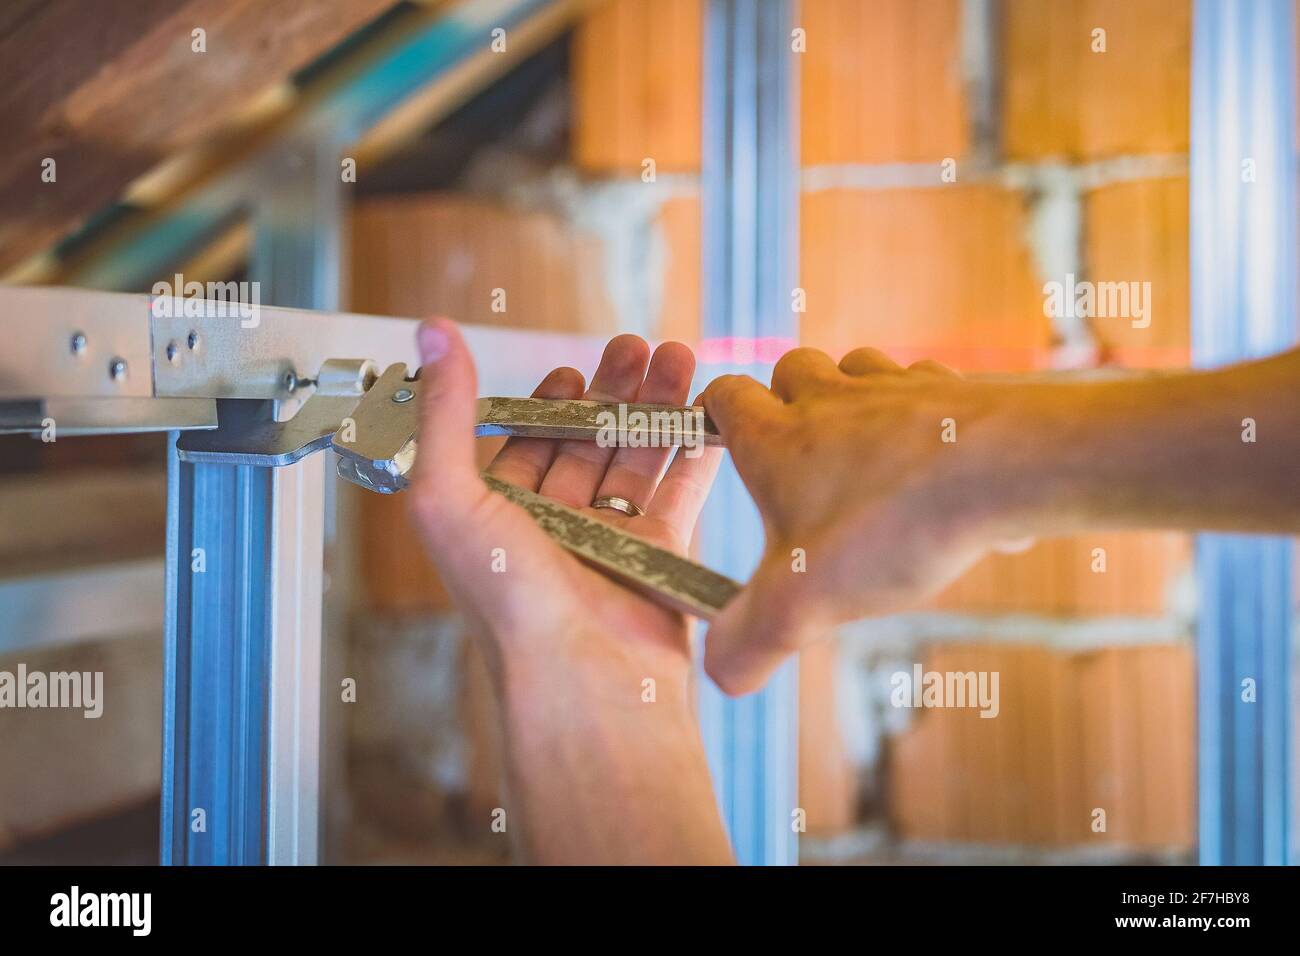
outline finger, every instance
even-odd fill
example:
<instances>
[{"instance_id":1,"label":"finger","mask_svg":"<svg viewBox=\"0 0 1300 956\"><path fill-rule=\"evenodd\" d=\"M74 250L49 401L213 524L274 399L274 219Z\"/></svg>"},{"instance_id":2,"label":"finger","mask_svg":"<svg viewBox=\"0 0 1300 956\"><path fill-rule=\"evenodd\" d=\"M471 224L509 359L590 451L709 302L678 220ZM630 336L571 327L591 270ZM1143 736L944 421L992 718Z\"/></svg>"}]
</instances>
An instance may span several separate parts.
<instances>
[{"instance_id":1,"label":"finger","mask_svg":"<svg viewBox=\"0 0 1300 956\"><path fill-rule=\"evenodd\" d=\"M567 440L561 443L554 460L539 489L541 493L574 507L585 507L591 503L615 450L590 441ZM608 343L585 396L590 401L625 402L634 400L642 384L649 359L649 348L645 341L635 335L619 335Z\"/></svg>"},{"instance_id":2,"label":"finger","mask_svg":"<svg viewBox=\"0 0 1300 956\"><path fill-rule=\"evenodd\" d=\"M517 486L534 492L539 488L558 451L559 442L543 438L510 437L486 469L490 475ZM559 399L578 399L584 392L584 379L581 373L572 368L562 367L552 371L532 393L534 398Z\"/></svg>"},{"instance_id":3,"label":"finger","mask_svg":"<svg viewBox=\"0 0 1300 956\"><path fill-rule=\"evenodd\" d=\"M469 511L466 506L481 499L488 492L478 476L473 437L477 396L476 372L469 352L455 324L445 319L432 319L421 324L417 336L422 365L420 372L422 399L417 461L412 481L416 509L427 522L441 525L446 518Z\"/></svg>"},{"instance_id":4,"label":"finger","mask_svg":"<svg viewBox=\"0 0 1300 956\"><path fill-rule=\"evenodd\" d=\"M593 498L608 495L621 497L644 509L650 501L672 451L672 447L637 448L624 447L616 450ZM680 343L670 342L662 345L655 351L637 398L637 402L684 405L694 374L695 359L690 349ZM683 428L690 423L682 421Z\"/></svg>"},{"instance_id":5,"label":"finger","mask_svg":"<svg viewBox=\"0 0 1300 956\"><path fill-rule=\"evenodd\" d=\"M960 378L960 373L950 367L931 359L926 359L915 362L908 366L908 372L916 372Z\"/></svg>"},{"instance_id":6,"label":"finger","mask_svg":"<svg viewBox=\"0 0 1300 956\"><path fill-rule=\"evenodd\" d=\"M883 372L901 372L902 368L885 354L877 349L868 347L853 349L840 360L839 367L846 375L859 376Z\"/></svg>"},{"instance_id":7,"label":"finger","mask_svg":"<svg viewBox=\"0 0 1300 956\"><path fill-rule=\"evenodd\" d=\"M772 391L787 402L838 383L843 377L828 355L820 350L804 347L787 352L777 363L772 373Z\"/></svg>"},{"instance_id":8,"label":"finger","mask_svg":"<svg viewBox=\"0 0 1300 956\"><path fill-rule=\"evenodd\" d=\"M654 518L670 529L682 552L689 546L697 521L709 494L722 459L723 451L719 448L683 448L678 450L646 509L648 517Z\"/></svg>"}]
</instances>

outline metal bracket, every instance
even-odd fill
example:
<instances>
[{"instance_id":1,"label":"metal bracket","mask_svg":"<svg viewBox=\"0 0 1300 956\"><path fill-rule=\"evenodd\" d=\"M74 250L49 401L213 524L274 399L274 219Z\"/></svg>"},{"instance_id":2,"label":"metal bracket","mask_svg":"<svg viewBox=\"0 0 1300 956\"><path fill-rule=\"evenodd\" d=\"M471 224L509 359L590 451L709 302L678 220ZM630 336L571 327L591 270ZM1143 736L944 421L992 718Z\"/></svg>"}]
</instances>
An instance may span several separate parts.
<instances>
[{"instance_id":1,"label":"metal bracket","mask_svg":"<svg viewBox=\"0 0 1300 956\"><path fill-rule=\"evenodd\" d=\"M292 417L284 421L274 420L274 402L267 400L220 400L218 408L218 427L212 430L184 432L177 443L180 458L186 461L276 467L288 465L329 446L342 420L352 412L376 378L376 366L371 360L329 360L322 365L313 394Z\"/></svg>"}]
</instances>

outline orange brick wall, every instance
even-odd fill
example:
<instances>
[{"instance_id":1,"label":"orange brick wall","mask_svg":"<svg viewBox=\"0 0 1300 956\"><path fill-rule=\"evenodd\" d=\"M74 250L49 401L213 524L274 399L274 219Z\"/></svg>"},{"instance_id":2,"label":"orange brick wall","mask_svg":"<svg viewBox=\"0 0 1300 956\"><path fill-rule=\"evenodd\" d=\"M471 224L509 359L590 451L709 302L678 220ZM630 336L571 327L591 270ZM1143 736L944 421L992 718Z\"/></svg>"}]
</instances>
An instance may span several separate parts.
<instances>
[{"instance_id":1,"label":"orange brick wall","mask_svg":"<svg viewBox=\"0 0 1300 956\"><path fill-rule=\"evenodd\" d=\"M999 673L999 715L993 719L980 718L978 710L932 709L914 712L912 727L893 740L890 764L891 820L904 838L1055 847L1113 845L1136 848L1185 850L1194 845L1194 756L1193 657L1187 645L1151 645L1069 653L1031 645L983 644L940 644L925 654L924 668L939 671L991 670ZM1105 810L1105 832L1093 831L1094 810Z\"/></svg>"},{"instance_id":2,"label":"orange brick wall","mask_svg":"<svg viewBox=\"0 0 1300 956\"><path fill-rule=\"evenodd\" d=\"M1086 209L1086 261L1089 275L1098 281L1149 281L1151 285L1150 324L1148 328L1134 328L1131 320L1123 318L1095 318L1094 331L1108 358L1127 367L1187 367L1190 357L1189 204L1187 177L1152 180L1141 180L1105 186L1088 194Z\"/></svg>"},{"instance_id":3,"label":"orange brick wall","mask_svg":"<svg viewBox=\"0 0 1300 956\"><path fill-rule=\"evenodd\" d=\"M852 827L856 821L858 800L856 775L845 753L839 728L836 705L837 673L841 667L838 646L833 642L822 642L806 649L799 654L799 694L801 703L799 725L799 804L805 812L807 832L814 835L833 834Z\"/></svg>"},{"instance_id":4,"label":"orange brick wall","mask_svg":"<svg viewBox=\"0 0 1300 956\"><path fill-rule=\"evenodd\" d=\"M934 161L966 155L969 145L960 63L959 30L962 0L804 0L798 22L807 34L807 48L801 59L801 152L804 164L885 163Z\"/></svg>"},{"instance_id":5,"label":"orange brick wall","mask_svg":"<svg viewBox=\"0 0 1300 956\"><path fill-rule=\"evenodd\" d=\"M1017 159L1052 157L1091 159L1118 155L1187 152L1189 136L1191 1L1183 0L1002 0L1003 139L1008 156ZM1092 51L1093 29L1105 29L1106 52Z\"/></svg>"},{"instance_id":6,"label":"orange brick wall","mask_svg":"<svg viewBox=\"0 0 1300 956\"><path fill-rule=\"evenodd\" d=\"M659 322L658 335L664 339L691 343L699 340L701 325L701 267L700 202L697 197L681 197L668 200L661 207L657 223L667 249L667 261L663 284L664 293Z\"/></svg>"},{"instance_id":7,"label":"orange brick wall","mask_svg":"<svg viewBox=\"0 0 1300 956\"><path fill-rule=\"evenodd\" d=\"M497 202L446 193L365 200L353 209L351 220L351 300L356 310L415 317L441 313L466 322L552 330L615 334L620 329L602 287L603 252L596 238L545 212L518 210ZM505 311L494 311L493 289L505 289Z\"/></svg>"},{"instance_id":8,"label":"orange brick wall","mask_svg":"<svg viewBox=\"0 0 1300 956\"><path fill-rule=\"evenodd\" d=\"M996 141L976 143L972 79L962 71L962 0L802 0L797 22L807 35L800 60L800 153L806 173L800 215L801 341L838 355L863 343L878 346L902 362L932 356L969 372L1041 370L1056 364L1059 333L1043 310L1044 265L1035 244L1036 164L1076 166L1116 158L1161 160L1154 172L1078 175L1077 279L1151 282L1151 327L1136 330L1126 318L1093 318L1086 327L1100 363L1162 368L1186 364L1189 337L1187 181L1174 161L1188 149L1190 0L1005 0L997 6ZM1185 647L1115 649L1080 655L990 644L936 649L936 660L965 668L1006 670L1010 718L989 722L949 713L924 714L893 746L891 785L898 829L907 836L1062 845L1087 834L1085 804L1114 803L1108 840L1183 846L1190 840L1190 717L1187 708L1160 713L1154 691L1130 698L1116 689L1142 674L1142 688L1187 683ZM610 0L576 37L574 161L591 176L634 177L648 156L663 170L697 171L702 2L681 0L658 10L648 0ZM1126 531L1043 541L1021 554L990 556L934 600L931 610L952 615L1034 615L1044 620L1167 618L1176 584L1190 565L1189 540L1183 535ZM813 833L843 826L854 811L841 743L835 729L833 668L826 654L804 655L800 791ZM669 200L658 219L670 255L660 332L691 342L699 329L699 205L688 198ZM957 160L957 182L942 182L940 163ZM1164 774L1136 775L1135 752ZM1165 820L1149 808L1152 798L1176 808ZM1105 29L1106 52L1090 49L1096 28ZM1093 571L1094 548L1105 549L1106 571Z\"/></svg>"},{"instance_id":9,"label":"orange brick wall","mask_svg":"<svg viewBox=\"0 0 1300 956\"><path fill-rule=\"evenodd\" d=\"M800 275L808 305L800 325L801 342L840 355L862 344L875 345L902 362L934 357L968 371L1021 370L1039 367L1046 359L1051 334L1028 252L1020 238L1025 228L1023 196L993 186L958 186L888 190L835 189L805 193L801 207Z\"/></svg>"},{"instance_id":10,"label":"orange brick wall","mask_svg":"<svg viewBox=\"0 0 1300 956\"><path fill-rule=\"evenodd\" d=\"M595 173L640 172L645 158L654 159L658 173L699 169L701 132L702 0L609 0L596 6L577 28L573 43L573 104L574 114L573 159L578 168Z\"/></svg>"},{"instance_id":11,"label":"orange brick wall","mask_svg":"<svg viewBox=\"0 0 1300 956\"><path fill-rule=\"evenodd\" d=\"M938 609L986 614L1026 612L1066 618L1101 616L1161 617L1169 612L1170 590L1191 561L1189 536L1176 533L1110 532L1039 541L1023 553L990 555L937 597L933 605ZM1104 565L1097 560L1096 549L1103 551Z\"/></svg>"}]
</instances>

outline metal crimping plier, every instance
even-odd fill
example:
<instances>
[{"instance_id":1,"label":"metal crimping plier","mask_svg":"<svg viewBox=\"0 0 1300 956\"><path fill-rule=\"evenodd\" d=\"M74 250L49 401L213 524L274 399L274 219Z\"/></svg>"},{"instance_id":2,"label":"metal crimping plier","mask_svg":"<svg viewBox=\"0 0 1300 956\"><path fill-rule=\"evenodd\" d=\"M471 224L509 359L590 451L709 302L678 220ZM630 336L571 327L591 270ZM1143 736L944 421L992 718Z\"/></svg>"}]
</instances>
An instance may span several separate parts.
<instances>
[{"instance_id":1,"label":"metal crimping plier","mask_svg":"<svg viewBox=\"0 0 1300 956\"><path fill-rule=\"evenodd\" d=\"M336 451L339 476L378 493L394 493L406 487L416 459L420 379L408 376L405 364L392 364L381 374L370 360L329 360L322 365L312 394L292 418L278 422L271 400L219 400L217 429L182 431L176 442L182 461L281 467L327 447ZM735 581L582 512L485 474L488 487L524 508L551 537L580 558L613 575L667 606L709 619L740 589ZM622 446L635 430L638 444L722 445L720 435L699 409L630 403L622 404L527 398L481 398L478 403L475 434L590 440L609 434ZM659 429L657 422L681 423L669 429Z\"/></svg>"}]
</instances>

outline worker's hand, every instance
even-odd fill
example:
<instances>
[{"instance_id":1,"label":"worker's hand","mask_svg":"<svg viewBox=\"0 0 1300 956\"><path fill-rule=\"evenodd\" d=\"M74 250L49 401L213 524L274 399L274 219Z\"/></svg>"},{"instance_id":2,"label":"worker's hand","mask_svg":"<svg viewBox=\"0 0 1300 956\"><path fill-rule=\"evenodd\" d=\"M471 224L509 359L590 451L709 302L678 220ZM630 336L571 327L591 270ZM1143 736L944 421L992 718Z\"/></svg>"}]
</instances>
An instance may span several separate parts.
<instances>
[{"instance_id":1,"label":"worker's hand","mask_svg":"<svg viewBox=\"0 0 1300 956\"><path fill-rule=\"evenodd\" d=\"M424 401L414 487L415 511L444 583L461 609L474 620L493 673L502 721L510 831L529 857L541 863L727 863L732 856L712 788L692 695L689 633L685 617L652 604L578 561L542 531L524 510L486 488L477 471L473 439L477 377L469 354L454 324L437 319L419 329ZM597 496L620 496L646 511L634 518L606 508L587 512L679 553L685 550L720 460L716 449L691 457L679 453L664 472L671 449L601 447L594 443L511 438L488 469L499 479L585 510ZM633 335L612 339L585 395L587 399L684 404L694 369L694 355L681 344L665 344L651 357L646 343ZM571 400L585 394L580 373L563 367L549 374L533 394Z\"/></svg>"},{"instance_id":2,"label":"worker's hand","mask_svg":"<svg viewBox=\"0 0 1300 956\"><path fill-rule=\"evenodd\" d=\"M647 679L653 679L658 703L688 707L687 684L691 661L685 618L646 600L584 564L548 537L525 511L487 489L479 476L472 437L477 393L473 362L453 322L435 319L420 328L424 406L414 487L416 514L442 578L459 607L477 622L489 639L488 653L498 678L527 680L558 666L592 681L598 695L620 695L640 707ZM678 455L666 469L672 449L600 447L594 442L510 438L487 470L495 477L577 508L676 552L684 553L717 469L721 453L714 448L692 457ZM652 357L645 341L625 334L610 341L588 388L576 369L557 368L536 388L535 397L685 404L694 370L694 354L680 343L663 344ZM630 517L611 509L588 508L601 495L620 496L645 510L644 516Z\"/></svg>"},{"instance_id":3,"label":"worker's hand","mask_svg":"<svg viewBox=\"0 0 1300 956\"><path fill-rule=\"evenodd\" d=\"M925 361L904 369L873 348L853 351L838 364L821 351L802 347L785 355L775 366L771 391L747 376L722 376L707 387L703 399L764 519L768 541L763 560L748 585L712 623L706 639L705 669L726 692L739 695L758 688L783 659L844 621L909 608L948 583L997 540L1017 533L998 523L980 458L985 454L988 410L996 405L999 386L970 383L940 364Z\"/></svg>"}]
</instances>

